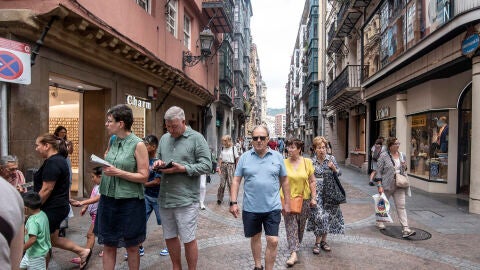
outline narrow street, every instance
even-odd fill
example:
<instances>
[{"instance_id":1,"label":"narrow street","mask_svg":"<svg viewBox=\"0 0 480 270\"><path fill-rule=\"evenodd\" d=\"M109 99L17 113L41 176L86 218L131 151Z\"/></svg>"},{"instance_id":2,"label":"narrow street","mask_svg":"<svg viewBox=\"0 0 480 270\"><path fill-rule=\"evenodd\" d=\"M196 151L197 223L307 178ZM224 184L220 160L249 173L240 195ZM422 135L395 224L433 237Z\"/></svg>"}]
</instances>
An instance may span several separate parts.
<instances>
[{"instance_id":1,"label":"narrow street","mask_svg":"<svg viewBox=\"0 0 480 270\"><path fill-rule=\"evenodd\" d=\"M344 174L340 177L347 192L347 204L342 205L346 226L346 235L328 237L329 243L333 251L329 253L323 252L315 256L311 251L314 241L314 235L310 232L306 232L299 257L299 262L291 269L476 269L480 269L480 256L477 245L480 241L480 215L468 214L468 202L454 195L440 195L430 194L414 189L411 198L407 198L407 209L410 226L418 230L415 239L430 235L430 239L417 241L398 239L384 235L374 227L373 204L371 197L376 190L367 185L367 176L349 168L342 167ZM253 269L253 261L250 251L250 241L244 237L241 219L234 219L228 211L228 196L219 207L216 203L216 195L219 178L216 174L207 186L206 209L200 212L197 234L199 253L198 269ZM171 269L170 258L161 256L159 252L164 246L161 227L157 226L154 217L149 218L147 240L144 244L145 254L141 259L140 269ZM85 234L90 223L90 216L80 217L76 208L75 217L70 220L70 226L66 236L83 245L85 241ZM48 269L79 269L69 262L74 254L53 248L54 257ZM288 255L285 229L281 225L279 247L275 269L287 269L285 264ZM101 247L96 245L88 269L102 269L102 262L99 254ZM123 258L124 250L118 249L116 269L129 269ZM387 233L399 225L398 222L387 226ZM186 268L186 260L182 258L183 267ZM393 210L393 217L396 222L396 216Z\"/></svg>"}]
</instances>

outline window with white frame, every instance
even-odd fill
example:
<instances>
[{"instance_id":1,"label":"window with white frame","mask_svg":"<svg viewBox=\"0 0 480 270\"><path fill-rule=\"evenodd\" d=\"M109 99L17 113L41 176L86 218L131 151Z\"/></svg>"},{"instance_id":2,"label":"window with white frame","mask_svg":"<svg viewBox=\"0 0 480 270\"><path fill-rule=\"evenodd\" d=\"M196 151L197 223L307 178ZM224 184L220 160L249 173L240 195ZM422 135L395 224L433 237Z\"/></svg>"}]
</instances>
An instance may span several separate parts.
<instances>
[{"instance_id":1,"label":"window with white frame","mask_svg":"<svg viewBox=\"0 0 480 270\"><path fill-rule=\"evenodd\" d=\"M184 15L184 27L183 25L184 33L184 46L188 48L190 51L191 47L191 18L186 15Z\"/></svg>"},{"instance_id":2,"label":"window with white frame","mask_svg":"<svg viewBox=\"0 0 480 270\"><path fill-rule=\"evenodd\" d=\"M234 59L238 59L239 57L238 45L238 41L234 41Z\"/></svg>"},{"instance_id":3,"label":"window with white frame","mask_svg":"<svg viewBox=\"0 0 480 270\"><path fill-rule=\"evenodd\" d=\"M173 35L176 37L177 19L177 1L175 0L172 0L168 1L168 4L166 12L166 23L167 31L168 31Z\"/></svg>"},{"instance_id":4,"label":"window with white frame","mask_svg":"<svg viewBox=\"0 0 480 270\"><path fill-rule=\"evenodd\" d=\"M151 0L135 0L137 4L147 12L150 14L151 12Z\"/></svg>"}]
</instances>

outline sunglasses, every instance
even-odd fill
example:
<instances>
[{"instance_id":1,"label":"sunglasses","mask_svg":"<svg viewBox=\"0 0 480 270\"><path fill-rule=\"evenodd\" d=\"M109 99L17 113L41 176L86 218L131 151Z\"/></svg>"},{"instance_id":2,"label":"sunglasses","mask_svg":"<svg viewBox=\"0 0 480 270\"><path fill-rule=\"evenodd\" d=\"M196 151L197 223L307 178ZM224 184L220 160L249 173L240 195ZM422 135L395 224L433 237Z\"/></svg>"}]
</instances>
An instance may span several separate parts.
<instances>
[{"instance_id":1,"label":"sunglasses","mask_svg":"<svg viewBox=\"0 0 480 270\"><path fill-rule=\"evenodd\" d=\"M261 141L265 141L267 137L268 136L253 136L252 139L254 141L258 141L259 138Z\"/></svg>"}]
</instances>

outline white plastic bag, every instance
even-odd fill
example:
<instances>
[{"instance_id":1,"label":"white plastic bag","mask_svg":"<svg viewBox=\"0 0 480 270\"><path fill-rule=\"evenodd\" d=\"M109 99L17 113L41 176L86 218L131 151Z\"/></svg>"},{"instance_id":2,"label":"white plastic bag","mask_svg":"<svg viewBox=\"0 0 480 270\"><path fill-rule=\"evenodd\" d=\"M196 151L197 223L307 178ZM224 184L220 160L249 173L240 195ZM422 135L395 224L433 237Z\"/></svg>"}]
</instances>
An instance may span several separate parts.
<instances>
[{"instance_id":1,"label":"white plastic bag","mask_svg":"<svg viewBox=\"0 0 480 270\"><path fill-rule=\"evenodd\" d=\"M390 205L388 200L384 193L380 194L376 194L372 196L375 202L375 213L376 221L379 222L393 222L393 221L389 213L390 207Z\"/></svg>"}]
</instances>

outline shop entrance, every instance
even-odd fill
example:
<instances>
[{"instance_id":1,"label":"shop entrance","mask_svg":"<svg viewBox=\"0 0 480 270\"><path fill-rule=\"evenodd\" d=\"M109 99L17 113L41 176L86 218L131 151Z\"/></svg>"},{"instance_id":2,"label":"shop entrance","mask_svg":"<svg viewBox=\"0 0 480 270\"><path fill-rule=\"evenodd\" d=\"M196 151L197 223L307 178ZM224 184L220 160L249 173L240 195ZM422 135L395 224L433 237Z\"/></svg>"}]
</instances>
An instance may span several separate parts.
<instances>
[{"instance_id":1,"label":"shop entrance","mask_svg":"<svg viewBox=\"0 0 480 270\"><path fill-rule=\"evenodd\" d=\"M57 83L52 83L49 88L49 133L54 133L58 127L60 134L65 135L67 140L71 142L71 146L74 150L69 155L69 165L71 165L71 192L78 192L79 186L79 177L81 170L81 159L79 150L82 144L80 139L81 137L82 128L80 114L81 107L82 93L80 92L69 90L64 86Z\"/></svg>"},{"instance_id":2,"label":"shop entrance","mask_svg":"<svg viewBox=\"0 0 480 270\"><path fill-rule=\"evenodd\" d=\"M472 103L472 87L471 82L463 91L459 100L459 128L458 126L459 134L458 150L459 158L458 171L457 190L457 194L469 194L471 161L471 129L472 117L471 113Z\"/></svg>"},{"instance_id":3,"label":"shop entrance","mask_svg":"<svg viewBox=\"0 0 480 270\"><path fill-rule=\"evenodd\" d=\"M49 132L53 133L60 125L66 129L67 140L72 141L73 151L69 156L71 164L71 191L74 196L83 196L90 193L93 184L89 179L89 175L92 168L88 161L91 154L103 155L106 145L105 130L104 126L105 120L105 109L106 105L105 96L108 92L101 88L70 79L50 74L49 79Z\"/></svg>"}]
</instances>

